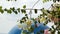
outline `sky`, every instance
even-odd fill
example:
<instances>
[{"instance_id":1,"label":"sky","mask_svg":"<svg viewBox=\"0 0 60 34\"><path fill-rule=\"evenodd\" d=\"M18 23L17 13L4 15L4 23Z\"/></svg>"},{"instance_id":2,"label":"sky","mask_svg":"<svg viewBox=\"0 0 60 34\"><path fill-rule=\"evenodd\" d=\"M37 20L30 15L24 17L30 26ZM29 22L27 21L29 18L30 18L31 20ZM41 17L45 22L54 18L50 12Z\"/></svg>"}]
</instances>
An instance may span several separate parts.
<instances>
[{"instance_id":1,"label":"sky","mask_svg":"<svg viewBox=\"0 0 60 34\"><path fill-rule=\"evenodd\" d=\"M0 33L8 33L16 24L17 26L17 20L21 19L24 15L25 14L20 13L16 15L17 14L11 13L13 14L9 14L5 12L2 14L0 12ZM4 8L10 9L8 8L13 7L15 7L17 9L18 8L22 8L23 4L24 5L28 6L25 8L32 8L33 5L34 5L34 3L38 0L21 0L13 1L15 0L12 1L0 0L0 6L2 6L4 10ZM44 7L44 8L48 9L51 5L53 2L52 1L45 3L41 2L43 1L41 0L33 7L33 9L40 9ZM39 10L37 14L36 15L33 11L32 17L36 18L37 16L41 14L41 12ZM28 16L29 14L29 9L27 12ZM22 15L22 16L21 17L21 15ZM33 15L34 15L34 16L33 17Z\"/></svg>"}]
</instances>

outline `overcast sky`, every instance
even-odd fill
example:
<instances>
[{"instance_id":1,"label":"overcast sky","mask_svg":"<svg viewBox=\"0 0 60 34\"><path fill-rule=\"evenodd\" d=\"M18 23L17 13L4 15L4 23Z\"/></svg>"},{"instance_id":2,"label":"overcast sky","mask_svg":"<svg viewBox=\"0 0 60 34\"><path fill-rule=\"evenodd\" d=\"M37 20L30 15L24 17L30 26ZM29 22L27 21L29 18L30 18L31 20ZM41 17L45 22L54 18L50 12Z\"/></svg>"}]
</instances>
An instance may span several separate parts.
<instances>
[{"instance_id":1,"label":"overcast sky","mask_svg":"<svg viewBox=\"0 0 60 34\"><path fill-rule=\"evenodd\" d=\"M16 23L18 19L20 19L25 15L21 13L20 13L16 15L17 14L11 13L13 14L9 14L5 12L3 13L5 14L1 14L0 12L0 33L7 33L16 25L18 24ZM2 6L4 8L2 9L7 8L9 9L11 7L15 7L16 9L20 7L21 9L23 5L24 5L28 6L25 8L32 8L32 7L37 0L18 0L15 2L16 1L12 1L0 0L0 6ZM34 6L34 8L40 9L44 7L44 8L48 9L51 5L53 2L52 1L50 2L45 3L45 5L41 0ZM32 17L38 17L36 16L38 15L42 12L38 11L38 14L35 14L33 11ZM29 11L27 11L27 14L29 14ZM21 15L22 15L22 16L21 17ZM34 15L35 16L33 16L33 15Z\"/></svg>"}]
</instances>

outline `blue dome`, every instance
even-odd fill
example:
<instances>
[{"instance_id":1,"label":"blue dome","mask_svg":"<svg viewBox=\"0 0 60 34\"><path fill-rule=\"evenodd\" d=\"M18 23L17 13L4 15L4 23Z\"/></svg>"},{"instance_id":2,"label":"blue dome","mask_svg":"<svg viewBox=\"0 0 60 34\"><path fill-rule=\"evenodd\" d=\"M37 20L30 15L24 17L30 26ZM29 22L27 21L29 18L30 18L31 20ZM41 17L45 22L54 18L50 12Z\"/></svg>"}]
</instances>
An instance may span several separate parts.
<instances>
[{"instance_id":1,"label":"blue dome","mask_svg":"<svg viewBox=\"0 0 60 34\"><path fill-rule=\"evenodd\" d=\"M36 33L40 31L40 30L44 30L50 28L48 26L44 26L41 22L40 26L35 28L33 32L35 33L33 34L38 34ZM22 29L20 30L16 24L15 28L14 26L9 33L10 34L21 34ZM31 26L34 28L34 25ZM40 33L41 33L42 32L40 32Z\"/></svg>"}]
</instances>

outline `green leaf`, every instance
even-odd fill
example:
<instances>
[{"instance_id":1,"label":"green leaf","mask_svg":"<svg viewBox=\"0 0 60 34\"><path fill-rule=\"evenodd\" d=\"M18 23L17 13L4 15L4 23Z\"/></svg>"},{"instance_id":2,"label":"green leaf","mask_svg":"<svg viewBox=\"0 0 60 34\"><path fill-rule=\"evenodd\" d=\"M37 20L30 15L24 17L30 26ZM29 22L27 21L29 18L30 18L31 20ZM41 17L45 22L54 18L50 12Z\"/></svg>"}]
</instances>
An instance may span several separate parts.
<instances>
[{"instance_id":1,"label":"green leaf","mask_svg":"<svg viewBox=\"0 0 60 34\"><path fill-rule=\"evenodd\" d=\"M26 12L26 10L22 9L21 8L21 12L25 14Z\"/></svg>"},{"instance_id":2,"label":"green leaf","mask_svg":"<svg viewBox=\"0 0 60 34\"><path fill-rule=\"evenodd\" d=\"M21 19L20 22L20 23L24 23Z\"/></svg>"},{"instance_id":3,"label":"green leaf","mask_svg":"<svg viewBox=\"0 0 60 34\"><path fill-rule=\"evenodd\" d=\"M54 29L54 26L51 27Z\"/></svg>"},{"instance_id":4,"label":"green leaf","mask_svg":"<svg viewBox=\"0 0 60 34\"><path fill-rule=\"evenodd\" d=\"M5 11L9 10L5 8L4 11Z\"/></svg>"},{"instance_id":5,"label":"green leaf","mask_svg":"<svg viewBox=\"0 0 60 34\"><path fill-rule=\"evenodd\" d=\"M28 28L29 32L33 32L34 30L35 29L31 26L29 30Z\"/></svg>"},{"instance_id":6,"label":"green leaf","mask_svg":"<svg viewBox=\"0 0 60 34\"><path fill-rule=\"evenodd\" d=\"M11 0L7 0L9 1Z\"/></svg>"},{"instance_id":7,"label":"green leaf","mask_svg":"<svg viewBox=\"0 0 60 34\"><path fill-rule=\"evenodd\" d=\"M52 29L51 34L55 34L55 30L53 30Z\"/></svg>"},{"instance_id":8,"label":"green leaf","mask_svg":"<svg viewBox=\"0 0 60 34\"><path fill-rule=\"evenodd\" d=\"M43 4L44 3L48 1L50 0L43 0Z\"/></svg>"},{"instance_id":9,"label":"green leaf","mask_svg":"<svg viewBox=\"0 0 60 34\"><path fill-rule=\"evenodd\" d=\"M53 29L49 28L49 32L50 31Z\"/></svg>"},{"instance_id":10,"label":"green leaf","mask_svg":"<svg viewBox=\"0 0 60 34\"><path fill-rule=\"evenodd\" d=\"M28 16L26 13L25 16Z\"/></svg>"},{"instance_id":11,"label":"green leaf","mask_svg":"<svg viewBox=\"0 0 60 34\"><path fill-rule=\"evenodd\" d=\"M58 31L58 34L60 34L60 31Z\"/></svg>"},{"instance_id":12,"label":"green leaf","mask_svg":"<svg viewBox=\"0 0 60 34\"><path fill-rule=\"evenodd\" d=\"M47 10L48 13L51 13L49 12L51 11Z\"/></svg>"},{"instance_id":13,"label":"green leaf","mask_svg":"<svg viewBox=\"0 0 60 34\"><path fill-rule=\"evenodd\" d=\"M2 6L0 6L0 9L2 9Z\"/></svg>"},{"instance_id":14,"label":"green leaf","mask_svg":"<svg viewBox=\"0 0 60 34\"><path fill-rule=\"evenodd\" d=\"M24 5L23 7L25 10L26 6L26 5Z\"/></svg>"},{"instance_id":15,"label":"green leaf","mask_svg":"<svg viewBox=\"0 0 60 34\"><path fill-rule=\"evenodd\" d=\"M0 9L0 11L1 13L4 13L4 11L2 9ZM1 7L0 7L1 8Z\"/></svg>"},{"instance_id":16,"label":"green leaf","mask_svg":"<svg viewBox=\"0 0 60 34\"><path fill-rule=\"evenodd\" d=\"M45 26L46 26L46 23L42 24Z\"/></svg>"},{"instance_id":17,"label":"green leaf","mask_svg":"<svg viewBox=\"0 0 60 34\"><path fill-rule=\"evenodd\" d=\"M7 13L11 14L13 12L10 10L11 9L7 10Z\"/></svg>"},{"instance_id":18,"label":"green leaf","mask_svg":"<svg viewBox=\"0 0 60 34\"><path fill-rule=\"evenodd\" d=\"M16 14L18 14L18 12L16 11L12 11Z\"/></svg>"},{"instance_id":19,"label":"green leaf","mask_svg":"<svg viewBox=\"0 0 60 34\"><path fill-rule=\"evenodd\" d=\"M60 0L56 0L59 2Z\"/></svg>"},{"instance_id":20,"label":"green leaf","mask_svg":"<svg viewBox=\"0 0 60 34\"><path fill-rule=\"evenodd\" d=\"M4 11L2 10L0 10L0 11L3 15Z\"/></svg>"},{"instance_id":21,"label":"green leaf","mask_svg":"<svg viewBox=\"0 0 60 34\"><path fill-rule=\"evenodd\" d=\"M18 0L14 0L16 1Z\"/></svg>"},{"instance_id":22,"label":"green leaf","mask_svg":"<svg viewBox=\"0 0 60 34\"><path fill-rule=\"evenodd\" d=\"M11 8L10 8L13 12L15 9L15 7Z\"/></svg>"},{"instance_id":23,"label":"green leaf","mask_svg":"<svg viewBox=\"0 0 60 34\"><path fill-rule=\"evenodd\" d=\"M37 9L34 9L35 13L37 13Z\"/></svg>"},{"instance_id":24,"label":"green leaf","mask_svg":"<svg viewBox=\"0 0 60 34\"><path fill-rule=\"evenodd\" d=\"M19 11L17 12L20 12L20 8L16 9Z\"/></svg>"},{"instance_id":25,"label":"green leaf","mask_svg":"<svg viewBox=\"0 0 60 34\"><path fill-rule=\"evenodd\" d=\"M56 2L56 0L53 0L53 2Z\"/></svg>"}]
</instances>

